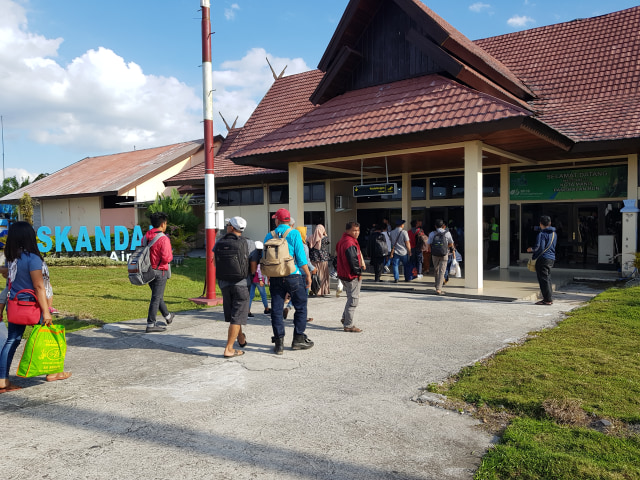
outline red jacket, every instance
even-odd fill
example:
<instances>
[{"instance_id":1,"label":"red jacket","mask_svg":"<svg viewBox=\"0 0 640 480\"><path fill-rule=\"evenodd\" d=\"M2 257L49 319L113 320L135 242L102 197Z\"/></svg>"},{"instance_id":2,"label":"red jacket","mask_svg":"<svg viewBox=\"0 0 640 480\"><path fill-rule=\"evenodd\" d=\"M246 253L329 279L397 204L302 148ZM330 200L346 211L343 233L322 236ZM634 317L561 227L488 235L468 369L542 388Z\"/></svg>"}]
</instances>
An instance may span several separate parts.
<instances>
[{"instance_id":1,"label":"red jacket","mask_svg":"<svg viewBox=\"0 0 640 480\"><path fill-rule=\"evenodd\" d=\"M340 279L350 281L359 277L362 273L360 262L361 254L359 244L357 240L347 233L344 232L336 247L337 257L337 274Z\"/></svg>"},{"instance_id":2,"label":"red jacket","mask_svg":"<svg viewBox=\"0 0 640 480\"><path fill-rule=\"evenodd\" d=\"M152 268L159 270L169 270L169 263L173 260L173 256L171 244L169 239L165 234L165 236L157 240L150 249L150 259ZM154 228L146 233L145 236L147 244L151 242L159 232L159 230Z\"/></svg>"}]
</instances>

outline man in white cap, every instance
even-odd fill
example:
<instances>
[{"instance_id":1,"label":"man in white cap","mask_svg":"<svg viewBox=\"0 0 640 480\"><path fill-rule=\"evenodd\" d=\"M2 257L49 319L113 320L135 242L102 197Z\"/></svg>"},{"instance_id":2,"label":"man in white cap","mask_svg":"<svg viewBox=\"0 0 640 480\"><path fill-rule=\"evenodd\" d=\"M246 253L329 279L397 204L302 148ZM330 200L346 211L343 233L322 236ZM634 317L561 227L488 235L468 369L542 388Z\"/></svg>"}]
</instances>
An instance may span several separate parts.
<instances>
[{"instance_id":1,"label":"man in white cap","mask_svg":"<svg viewBox=\"0 0 640 480\"><path fill-rule=\"evenodd\" d=\"M226 233L214 246L214 259L218 284L222 292L225 321L229 323L227 343L224 352L224 358L231 358L243 355L244 351L233 349L234 343L237 339L239 347L244 347L248 344L246 336L241 327L246 326L249 309L249 288L259 260L258 255L254 242L247 238L241 238L247 224L244 218L237 216L229 219L226 228Z\"/></svg>"}]
</instances>

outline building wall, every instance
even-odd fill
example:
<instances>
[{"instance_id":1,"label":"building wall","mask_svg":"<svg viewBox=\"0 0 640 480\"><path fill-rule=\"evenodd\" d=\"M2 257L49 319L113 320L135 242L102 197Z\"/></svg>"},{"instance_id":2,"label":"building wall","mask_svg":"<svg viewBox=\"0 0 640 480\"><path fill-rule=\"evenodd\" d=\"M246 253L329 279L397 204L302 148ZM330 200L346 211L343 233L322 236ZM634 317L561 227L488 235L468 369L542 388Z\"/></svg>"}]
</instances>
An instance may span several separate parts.
<instances>
[{"instance_id":1,"label":"building wall","mask_svg":"<svg viewBox=\"0 0 640 480\"><path fill-rule=\"evenodd\" d=\"M157 175L137 185L128 191L119 193L119 195L128 196L133 196L137 202L154 201L159 194L165 195L169 195L171 191L174 187L165 187L163 181L176 175L181 172L186 170L204 161L204 153L201 151L196 154L163 171Z\"/></svg>"},{"instance_id":2,"label":"building wall","mask_svg":"<svg viewBox=\"0 0 640 480\"><path fill-rule=\"evenodd\" d=\"M85 226L90 229L95 226L101 224L101 197L81 197L70 199L41 200L42 225L51 228L53 234L55 226L63 227L70 226L72 235L77 236L81 226Z\"/></svg>"},{"instance_id":3,"label":"building wall","mask_svg":"<svg viewBox=\"0 0 640 480\"><path fill-rule=\"evenodd\" d=\"M136 209L132 207L130 208L121 208L101 209L100 214L100 226L104 227L108 226L112 227L111 232L114 226L124 226L127 228L133 229L137 223L136 216ZM93 231L93 225L87 225L89 231Z\"/></svg>"}]
</instances>

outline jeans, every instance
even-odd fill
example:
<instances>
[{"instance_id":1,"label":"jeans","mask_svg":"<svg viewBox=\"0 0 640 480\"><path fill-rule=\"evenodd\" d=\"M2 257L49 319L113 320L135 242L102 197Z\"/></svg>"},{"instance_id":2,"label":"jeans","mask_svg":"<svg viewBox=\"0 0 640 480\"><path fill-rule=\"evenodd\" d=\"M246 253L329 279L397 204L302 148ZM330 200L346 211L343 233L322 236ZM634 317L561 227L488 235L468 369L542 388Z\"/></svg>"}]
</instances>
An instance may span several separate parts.
<instances>
[{"instance_id":1,"label":"jeans","mask_svg":"<svg viewBox=\"0 0 640 480\"><path fill-rule=\"evenodd\" d=\"M150 282L149 284L152 294L148 311L147 324L156 325L156 315L159 309L164 318L170 315L163 298L167 280L168 271L158 270L154 269L155 279Z\"/></svg>"},{"instance_id":2,"label":"jeans","mask_svg":"<svg viewBox=\"0 0 640 480\"><path fill-rule=\"evenodd\" d=\"M355 310L358 305L362 281L357 278L350 281L343 280L344 290L347 296L347 301L343 312L344 326L346 328L353 327Z\"/></svg>"},{"instance_id":3,"label":"jeans","mask_svg":"<svg viewBox=\"0 0 640 480\"><path fill-rule=\"evenodd\" d=\"M260 286L260 283L252 283L250 287L249 294L250 299L249 304L249 312L251 309L251 305L254 298L256 289L259 291L262 302L265 309L268 308L268 304L266 290L264 285Z\"/></svg>"},{"instance_id":4,"label":"jeans","mask_svg":"<svg viewBox=\"0 0 640 480\"><path fill-rule=\"evenodd\" d=\"M25 325L20 325L9 323L8 326L8 336L6 341L0 352L0 379L7 379L9 374L9 370L16 350L20 343L26 327Z\"/></svg>"},{"instance_id":5,"label":"jeans","mask_svg":"<svg viewBox=\"0 0 640 480\"><path fill-rule=\"evenodd\" d=\"M417 275L422 275L423 271L423 264L424 258L422 250L418 250L414 255L417 271Z\"/></svg>"},{"instance_id":6,"label":"jeans","mask_svg":"<svg viewBox=\"0 0 640 480\"><path fill-rule=\"evenodd\" d=\"M399 280L399 265L400 261L402 261L404 272L405 281L409 281L412 280L412 269L410 263L408 254L402 255L395 254L392 258L393 274L395 280Z\"/></svg>"},{"instance_id":7,"label":"jeans","mask_svg":"<svg viewBox=\"0 0 640 480\"><path fill-rule=\"evenodd\" d=\"M552 302L552 292L551 273L551 269L554 264L554 260L543 258L538 258L535 265L536 272L542 295L545 302Z\"/></svg>"},{"instance_id":8,"label":"jeans","mask_svg":"<svg viewBox=\"0 0 640 480\"><path fill-rule=\"evenodd\" d=\"M284 303L286 294L289 293L291 297L291 301L295 310L293 321L294 323L294 335L301 335L305 332L307 321L307 304L308 296L305 283L306 278L301 275L290 275L286 277L270 277L271 306L271 320L274 336L278 338L285 336L285 330L283 316Z\"/></svg>"}]
</instances>

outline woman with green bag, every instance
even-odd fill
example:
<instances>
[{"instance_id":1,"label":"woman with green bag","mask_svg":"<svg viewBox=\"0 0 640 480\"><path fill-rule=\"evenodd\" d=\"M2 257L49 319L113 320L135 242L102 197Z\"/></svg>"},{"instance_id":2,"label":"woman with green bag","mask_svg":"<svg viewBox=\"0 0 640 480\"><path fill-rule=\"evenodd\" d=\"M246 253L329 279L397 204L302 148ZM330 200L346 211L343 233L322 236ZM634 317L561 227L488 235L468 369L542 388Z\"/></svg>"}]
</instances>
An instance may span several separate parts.
<instances>
[{"instance_id":1,"label":"woman with green bag","mask_svg":"<svg viewBox=\"0 0 640 480\"><path fill-rule=\"evenodd\" d=\"M16 222L9 227L5 250L5 255L9 264L9 279L11 286L9 292L8 299L14 299L19 290L28 289L35 291L36 300L41 312L40 323L48 326L52 324L52 317L48 307L42 270L43 259L38 248L34 229L28 222ZM9 314L8 337L0 351L0 393L21 389L8 381L9 371L16 350L19 345L27 325L11 323L11 317ZM71 376L71 372L57 372L46 376L47 381L65 380Z\"/></svg>"}]
</instances>

